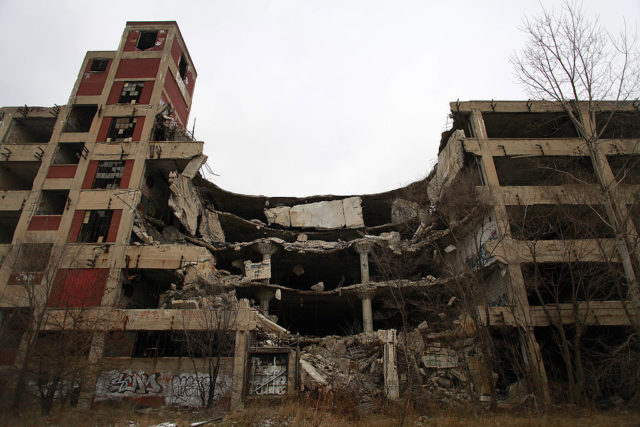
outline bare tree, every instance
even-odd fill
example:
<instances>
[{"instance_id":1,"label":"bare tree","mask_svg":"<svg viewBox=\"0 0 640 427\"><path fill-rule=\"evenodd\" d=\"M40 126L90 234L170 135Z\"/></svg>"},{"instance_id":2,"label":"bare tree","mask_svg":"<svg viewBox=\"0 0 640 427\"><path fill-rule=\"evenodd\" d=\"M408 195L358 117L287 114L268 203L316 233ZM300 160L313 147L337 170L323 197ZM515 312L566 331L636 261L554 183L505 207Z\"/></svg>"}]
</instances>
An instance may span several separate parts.
<instances>
[{"instance_id":1,"label":"bare tree","mask_svg":"<svg viewBox=\"0 0 640 427\"><path fill-rule=\"evenodd\" d=\"M539 17L524 19L522 30L528 37L528 42L522 51L513 55L511 61L515 68L515 76L533 98L551 100L559 103L574 125L578 134L583 140L600 188L609 226L614 231L616 244L632 296L636 304L636 310L640 309L637 279L640 268L638 256L633 239L629 234L629 220L624 208L616 200L615 191L616 181L607 176L604 156L601 145L616 116L620 113L623 101L636 98L640 89L640 60L637 43L637 30L631 31L624 25L618 34L609 33L596 19L589 20L577 3L565 1L559 11L544 9Z\"/></svg>"}]
</instances>

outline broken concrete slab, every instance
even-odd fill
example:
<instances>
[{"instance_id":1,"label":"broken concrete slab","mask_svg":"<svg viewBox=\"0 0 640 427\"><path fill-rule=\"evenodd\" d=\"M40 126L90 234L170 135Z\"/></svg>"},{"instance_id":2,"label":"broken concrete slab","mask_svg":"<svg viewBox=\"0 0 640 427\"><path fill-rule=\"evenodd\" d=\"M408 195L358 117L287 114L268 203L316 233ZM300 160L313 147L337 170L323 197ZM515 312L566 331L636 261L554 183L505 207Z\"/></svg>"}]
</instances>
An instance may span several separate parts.
<instances>
[{"instance_id":1,"label":"broken concrete slab","mask_svg":"<svg viewBox=\"0 0 640 427\"><path fill-rule=\"evenodd\" d=\"M435 177L429 183L427 187L427 194L431 203L435 203L439 201L445 189L449 186L464 167L464 149L462 141L465 137L464 130L457 130L452 133L449 139L446 146L439 154Z\"/></svg>"},{"instance_id":2,"label":"broken concrete slab","mask_svg":"<svg viewBox=\"0 0 640 427\"><path fill-rule=\"evenodd\" d=\"M273 208L269 209L265 209L264 212L266 218L269 225L275 224L280 225L284 227L291 227L291 221L289 212L291 208L286 206L281 206Z\"/></svg>"},{"instance_id":3,"label":"broken concrete slab","mask_svg":"<svg viewBox=\"0 0 640 427\"><path fill-rule=\"evenodd\" d=\"M271 278L271 261L268 259L258 263L253 263L250 261L245 261L244 264L245 275L247 279L254 280L258 280L267 279Z\"/></svg>"},{"instance_id":4,"label":"broken concrete slab","mask_svg":"<svg viewBox=\"0 0 640 427\"><path fill-rule=\"evenodd\" d=\"M200 169L206 162L208 158L205 154L201 154L193 157L191 159L182 172L182 175L190 179L194 178Z\"/></svg>"},{"instance_id":5,"label":"broken concrete slab","mask_svg":"<svg viewBox=\"0 0 640 427\"><path fill-rule=\"evenodd\" d=\"M414 202L408 200L402 199L396 199L392 202L391 213L391 221L395 224L403 223L408 221L418 216L419 208L418 204Z\"/></svg>"},{"instance_id":6,"label":"broken concrete slab","mask_svg":"<svg viewBox=\"0 0 640 427\"><path fill-rule=\"evenodd\" d=\"M198 192L190 179L183 175L179 175L175 170L169 173L169 180L170 184L169 188L171 192L168 202L169 206L190 235L194 236L197 230L198 222L198 218L203 208Z\"/></svg>"},{"instance_id":7,"label":"broken concrete slab","mask_svg":"<svg viewBox=\"0 0 640 427\"><path fill-rule=\"evenodd\" d=\"M207 209L204 210L198 230L204 241L208 243L225 242L225 236L217 213Z\"/></svg>"},{"instance_id":8,"label":"broken concrete slab","mask_svg":"<svg viewBox=\"0 0 640 427\"><path fill-rule=\"evenodd\" d=\"M346 228L354 228L363 227L364 223L361 202L362 204L362 199L359 197L352 197L341 200L342 202Z\"/></svg>"}]
</instances>

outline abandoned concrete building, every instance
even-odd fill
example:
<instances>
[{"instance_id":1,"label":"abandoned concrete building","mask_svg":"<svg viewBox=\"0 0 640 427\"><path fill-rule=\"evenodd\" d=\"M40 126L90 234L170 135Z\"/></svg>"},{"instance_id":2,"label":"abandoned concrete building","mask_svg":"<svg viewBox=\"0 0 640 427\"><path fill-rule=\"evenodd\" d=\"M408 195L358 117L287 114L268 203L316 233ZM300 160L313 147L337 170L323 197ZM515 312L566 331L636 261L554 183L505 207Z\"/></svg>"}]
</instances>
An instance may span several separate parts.
<instances>
[{"instance_id":1,"label":"abandoned concrete building","mask_svg":"<svg viewBox=\"0 0 640 427\"><path fill-rule=\"evenodd\" d=\"M50 397L72 394L84 404L130 398L149 404L200 406L211 400L236 407L251 399L295 394L301 390L335 389L356 383L359 391L356 404L369 409L376 394L395 400L409 388L429 399L467 400L474 396L483 401L496 387L504 392L529 372L527 388L548 395L551 385L568 380L558 371L553 328L581 322L590 336L616 341L638 320L637 286L623 265L625 257L638 266L637 248L640 115L636 102L618 105L597 152L604 177L614 191L608 211L603 202L589 152L560 105L541 101L481 101L451 103L452 128L442 135L437 167L423 180L386 193L356 196L272 197L239 195L222 190L199 174L206 163L202 145L186 129L197 73L176 22L127 22L118 50L87 52L67 105L49 108L25 106L0 108L0 362L6 391L25 375L26 388L42 398L56 377L59 387ZM608 225L611 207L624 216L623 234ZM486 330L494 350L490 358L480 332ZM602 102L599 114L605 116L614 106Z\"/></svg>"}]
</instances>

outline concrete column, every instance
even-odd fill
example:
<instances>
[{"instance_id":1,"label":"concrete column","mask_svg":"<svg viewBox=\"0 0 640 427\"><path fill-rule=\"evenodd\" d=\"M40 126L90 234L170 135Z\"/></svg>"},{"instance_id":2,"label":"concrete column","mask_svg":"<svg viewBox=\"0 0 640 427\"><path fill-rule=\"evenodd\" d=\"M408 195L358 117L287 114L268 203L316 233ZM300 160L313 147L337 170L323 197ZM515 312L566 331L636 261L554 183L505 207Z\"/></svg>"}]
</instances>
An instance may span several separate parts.
<instances>
[{"instance_id":1,"label":"concrete column","mask_svg":"<svg viewBox=\"0 0 640 427\"><path fill-rule=\"evenodd\" d=\"M274 296L275 292L270 290L261 290L255 295L258 299L260 304L260 308L264 315L269 315L269 305L270 301Z\"/></svg>"},{"instance_id":2,"label":"concrete column","mask_svg":"<svg viewBox=\"0 0 640 427\"><path fill-rule=\"evenodd\" d=\"M355 243L354 248L360 257L361 283L366 283L370 281L369 270L369 264L368 255L372 248L372 243L368 241L362 240Z\"/></svg>"},{"instance_id":3,"label":"concrete column","mask_svg":"<svg viewBox=\"0 0 640 427\"><path fill-rule=\"evenodd\" d=\"M269 241L261 241L256 244L255 248L261 253L263 258L262 262L270 261L273 254L277 252L278 248L276 245ZM270 283L270 279L263 279L262 283L266 285ZM267 303L267 310L268 308L268 301ZM261 305L262 307L262 302Z\"/></svg>"},{"instance_id":4,"label":"concrete column","mask_svg":"<svg viewBox=\"0 0 640 427\"><path fill-rule=\"evenodd\" d=\"M378 330L378 336L384 345L383 352L383 372L385 387L385 396L393 401L399 399L399 383L397 369L396 352L397 338L395 329L388 330Z\"/></svg>"},{"instance_id":5,"label":"concrete column","mask_svg":"<svg viewBox=\"0 0 640 427\"><path fill-rule=\"evenodd\" d=\"M244 405L243 401L244 397L245 371L247 360L247 352L248 330L252 328L252 316L248 300L243 299L239 301L236 322L236 333L233 363L232 385L231 398L231 409L241 409Z\"/></svg>"},{"instance_id":6,"label":"concrete column","mask_svg":"<svg viewBox=\"0 0 640 427\"><path fill-rule=\"evenodd\" d=\"M372 310L371 303L371 296L367 296L362 298L362 308L363 324L363 328L364 332L373 332Z\"/></svg>"}]
</instances>

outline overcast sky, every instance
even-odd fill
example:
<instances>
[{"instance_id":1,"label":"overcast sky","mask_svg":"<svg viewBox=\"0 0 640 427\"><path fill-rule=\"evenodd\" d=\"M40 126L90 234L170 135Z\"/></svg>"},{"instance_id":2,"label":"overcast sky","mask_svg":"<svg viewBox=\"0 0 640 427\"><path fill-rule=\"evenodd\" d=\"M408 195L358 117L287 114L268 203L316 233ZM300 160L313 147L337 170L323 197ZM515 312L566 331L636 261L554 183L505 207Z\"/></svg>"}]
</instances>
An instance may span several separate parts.
<instances>
[{"instance_id":1,"label":"overcast sky","mask_svg":"<svg viewBox=\"0 0 640 427\"><path fill-rule=\"evenodd\" d=\"M450 101L481 99L526 99L523 91L514 81L508 55L523 45L525 37L518 29L523 16L537 14L541 5L535 1L315 1L144 1L0 0L1 55L0 106L66 104L86 50L116 50L126 21L177 20L198 73L189 127L196 121L195 136L204 142L211 168L221 176L210 179L228 191L263 195L362 194L390 190L426 176L436 161L440 134L446 127ZM640 15L640 0L595 0L583 2L587 15L599 14L601 22L612 30L626 22L635 25ZM543 1L548 6L559 2Z\"/></svg>"}]
</instances>

